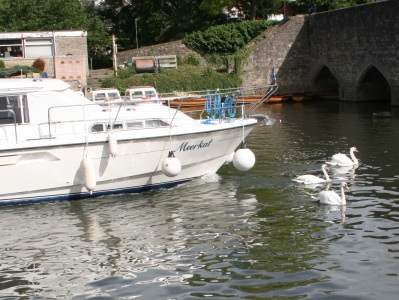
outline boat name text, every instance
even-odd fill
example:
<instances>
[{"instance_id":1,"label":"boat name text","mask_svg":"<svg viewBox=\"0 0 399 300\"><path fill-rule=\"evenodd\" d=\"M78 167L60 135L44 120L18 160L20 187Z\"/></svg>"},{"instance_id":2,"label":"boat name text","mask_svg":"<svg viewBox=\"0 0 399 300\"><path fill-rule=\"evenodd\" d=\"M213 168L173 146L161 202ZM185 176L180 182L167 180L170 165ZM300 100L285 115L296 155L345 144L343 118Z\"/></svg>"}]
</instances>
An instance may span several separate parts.
<instances>
[{"instance_id":1,"label":"boat name text","mask_svg":"<svg viewBox=\"0 0 399 300\"><path fill-rule=\"evenodd\" d=\"M189 151L204 148L209 147L213 139L212 139L207 142L201 141L201 142L197 144L191 145L187 142L183 142L178 149L180 151Z\"/></svg>"}]
</instances>

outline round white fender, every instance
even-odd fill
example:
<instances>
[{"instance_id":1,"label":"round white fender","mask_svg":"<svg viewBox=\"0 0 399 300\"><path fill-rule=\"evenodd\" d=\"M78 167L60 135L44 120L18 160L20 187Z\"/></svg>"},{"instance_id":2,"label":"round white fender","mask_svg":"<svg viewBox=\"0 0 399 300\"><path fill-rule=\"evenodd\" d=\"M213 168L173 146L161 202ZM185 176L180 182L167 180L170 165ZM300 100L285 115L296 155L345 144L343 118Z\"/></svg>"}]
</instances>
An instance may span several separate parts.
<instances>
[{"instance_id":1,"label":"round white fender","mask_svg":"<svg viewBox=\"0 0 399 300\"><path fill-rule=\"evenodd\" d=\"M169 177L173 177L179 174L181 170L181 164L179 160L174 156L173 151L170 151L168 157L163 161L162 166L162 170L165 175Z\"/></svg>"},{"instance_id":2,"label":"round white fender","mask_svg":"<svg viewBox=\"0 0 399 300\"><path fill-rule=\"evenodd\" d=\"M228 164L232 162L233 162L234 157L235 153L233 151L232 153L228 155L224 163L224 164Z\"/></svg>"},{"instance_id":3,"label":"round white fender","mask_svg":"<svg viewBox=\"0 0 399 300\"><path fill-rule=\"evenodd\" d=\"M85 186L88 191L89 191L91 195L94 189L95 189L96 185L95 171L93 161L89 158L87 158L83 160L83 165L85 176Z\"/></svg>"},{"instance_id":4,"label":"round white fender","mask_svg":"<svg viewBox=\"0 0 399 300\"><path fill-rule=\"evenodd\" d=\"M246 171L250 169L254 166L255 162L255 156L251 150L245 147L245 145L244 144L243 148L238 149L235 153L234 155L233 162L234 166L240 171Z\"/></svg>"},{"instance_id":5,"label":"round white fender","mask_svg":"<svg viewBox=\"0 0 399 300\"><path fill-rule=\"evenodd\" d=\"M113 133L109 133L108 137L107 137L109 148L110 153L112 157L115 157L117 154L117 140L114 138Z\"/></svg>"}]
</instances>

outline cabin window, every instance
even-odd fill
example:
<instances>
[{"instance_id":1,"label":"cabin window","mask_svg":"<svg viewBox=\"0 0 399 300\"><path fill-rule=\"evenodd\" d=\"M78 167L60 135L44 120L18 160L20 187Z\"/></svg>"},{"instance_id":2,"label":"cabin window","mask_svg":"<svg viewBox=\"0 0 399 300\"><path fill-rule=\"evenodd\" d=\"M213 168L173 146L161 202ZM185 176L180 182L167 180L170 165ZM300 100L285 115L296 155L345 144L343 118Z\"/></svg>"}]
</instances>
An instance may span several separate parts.
<instances>
[{"instance_id":1,"label":"cabin window","mask_svg":"<svg viewBox=\"0 0 399 300\"><path fill-rule=\"evenodd\" d=\"M126 123L128 129L129 128L142 128L143 126L143 122L141 121L137 121L131 122L132 121Z\"/></svg>"},{"instance_id":2,"label":"cabin window","mask_svg":"<svg viewBox=\"0 0 399 300\"><path fill-rule=\"evenodd\" d=\"M113 124L113 128L114 130L117 129L123 129L123 124ZM111 130L111 125L109 124L108 123L107 128L108 131Z\"/></svg>"},{"instance_id":3,"label":"cabin window","mask_svg":"<svg viewBox=\"0 0 399 300\"><path fill-rule=\"evenodd\" d=\"M91 132L104 132L104 124L95 124L91 126L90 131Z\"/></svg>"},{"instance_id":4,"label":"cabin window","mask_svg":"<svg viewBox=\"0 0 399 300\"><path fill-rule=\"evenodd\" d=\"M103 132L110 131L111 129L111 125L109 124L100 123L98 124L93 124L90 128L90 132ZM123 124L119 123L113 125L113 130L122 130L123 128Z\"/></svg>"},{"instance_id":5,"label":"cabin window","mask_svg":"<svg viewBox=\"0 0 399 300\"><path fill-rule=\"evenodd\" d=\"M165 127L169 127L169 124L166 122L162 120L158 119L153 119L155 120L146 120L145 123L145 127L148 128Z\"/></svg>"}]
</instances>

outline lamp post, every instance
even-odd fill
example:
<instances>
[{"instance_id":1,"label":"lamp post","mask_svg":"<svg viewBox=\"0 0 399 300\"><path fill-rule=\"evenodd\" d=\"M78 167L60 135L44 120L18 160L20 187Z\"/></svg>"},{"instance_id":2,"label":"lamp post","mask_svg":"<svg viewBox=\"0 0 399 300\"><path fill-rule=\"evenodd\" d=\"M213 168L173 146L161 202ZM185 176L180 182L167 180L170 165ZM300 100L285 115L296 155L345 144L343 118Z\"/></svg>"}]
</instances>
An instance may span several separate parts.
<instances>
[{"instance_id":1,"label":"lamp post","mask_svg":"<svg viewBox=\"0 0 399 300\"><path fill-rule=\"evenodd\" d=\"M138 49L138 41L137 26L137 18L135 18L135 26L136 40L136 49Z\"/></svg>"}]
</instances>

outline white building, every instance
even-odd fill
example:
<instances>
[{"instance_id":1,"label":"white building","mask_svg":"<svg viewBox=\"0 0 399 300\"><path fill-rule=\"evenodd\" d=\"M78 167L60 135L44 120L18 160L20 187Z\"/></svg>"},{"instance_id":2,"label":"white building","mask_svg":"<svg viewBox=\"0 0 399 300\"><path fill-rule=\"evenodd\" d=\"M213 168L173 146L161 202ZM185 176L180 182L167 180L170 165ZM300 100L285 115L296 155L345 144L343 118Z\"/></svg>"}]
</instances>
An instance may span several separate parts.
<instances>
[{"instance_id":1,"label":"white building","mask_svg":"<svg viewBox=\"0 0 399 300\"><path fill-rule=\"evenodd\" d=\"M53 77L67 81L74 85L74 83L84 86L86 85L88 70L87 31L41 31L39 32L16 32L0 33L0 60L2 60L7 68L17 65L32 66L35 59L40 58L46 62L45 71L49 77Z\"/></svg>"}]
</instances>

